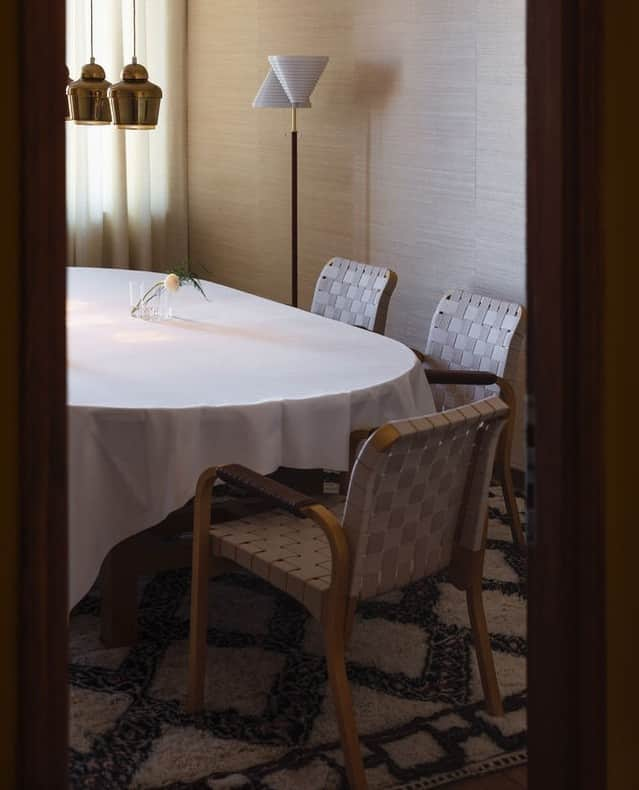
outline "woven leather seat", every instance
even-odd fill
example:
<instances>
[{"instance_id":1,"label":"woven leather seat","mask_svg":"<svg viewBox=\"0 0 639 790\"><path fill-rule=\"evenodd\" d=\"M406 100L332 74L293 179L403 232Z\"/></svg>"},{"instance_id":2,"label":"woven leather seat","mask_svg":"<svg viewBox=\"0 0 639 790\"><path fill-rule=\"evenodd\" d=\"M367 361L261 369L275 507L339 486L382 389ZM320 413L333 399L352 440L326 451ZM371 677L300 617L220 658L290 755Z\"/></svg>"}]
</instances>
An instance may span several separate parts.
<instances>
[{"instance_id":1,"label":"woven leather seat","mask_svg":"<svg viewBox=\"0 0 639 790\"><path fill-rule=\"evenodd\" d=\"M309 519L299 519L283 510L276 509L210 528L212 554L230 560L262 577L303 604L316 619L321 620L324 594L330 587L331 575L331 556L329 543L322 529ZM324 497L321 501L340 518L345 500L341 497Z\"/></svg>"}]
</instances>

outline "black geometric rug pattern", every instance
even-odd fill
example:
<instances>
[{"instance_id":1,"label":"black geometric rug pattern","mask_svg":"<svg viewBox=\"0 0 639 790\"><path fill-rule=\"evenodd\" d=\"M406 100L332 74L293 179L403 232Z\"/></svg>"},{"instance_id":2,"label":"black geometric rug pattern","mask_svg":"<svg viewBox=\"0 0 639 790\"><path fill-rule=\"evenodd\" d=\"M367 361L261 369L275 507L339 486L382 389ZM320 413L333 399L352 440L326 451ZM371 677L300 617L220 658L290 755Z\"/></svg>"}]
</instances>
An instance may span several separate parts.
<instances>
[{"instance_id":1,"label":"black geometric rug pattern","mask_svg":"<svg viewBox=\"0 0 639 790\"><path fill-rule=\"evenodd\" d=\"M347 788L319 630L300 605L262 581L242 572L211 580L206 701L205 712L187 716L182 704L187 681L189 570L161 573L141 585L139 613L140 638L132 648L104 649L99 640L99 589L94 589L72 612L70 680L71 714L70 787L115 790L119 788L248 788L259 790ZM463 595L454 589L443 574L359 605L347 664L370 789L435 787L471 775L526 761L525 630L526 569L524 557L513 547L501 498L492 490L483 595L506 716L498 720L485 712Z\"/></svg>"}]
</instances>

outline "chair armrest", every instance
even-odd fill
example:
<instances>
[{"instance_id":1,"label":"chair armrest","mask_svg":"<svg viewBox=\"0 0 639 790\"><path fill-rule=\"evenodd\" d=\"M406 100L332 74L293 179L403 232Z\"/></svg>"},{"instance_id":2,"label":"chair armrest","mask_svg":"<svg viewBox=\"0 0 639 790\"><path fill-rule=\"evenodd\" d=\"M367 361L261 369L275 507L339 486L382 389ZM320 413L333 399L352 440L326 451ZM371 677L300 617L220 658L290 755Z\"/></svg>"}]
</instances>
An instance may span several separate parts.
<instances>
[{"instance_id":1,"label":"chair armrest","mask_svg":"<svg viewBox=\"0 0 639 790\"><path fill-rule=\"evenodd\" d=\"M343 630L345 625L345 612L344 603L348 595L351 577L351 561L350 550L347 538L341 523L331 511L321 504L316 504L309 507L305 515L321 527L329 543L331 553L332 569L331 587L329 593L329 610L327 617L337 623L337 628Z\"/></svg>"},{"instance_id":2,"label":"chair armrest","mask_svg":"<svg viewBox=\"0 0 639 790\"><path fill-rule=\"evenodd\" d=\"M340 605L346 599L350 582L350 553L347 539L341 524L334 514L323 505L303 494L243 466L233 464L217 468L217 477L232 485L255 492L271 500L290 513L301 518L310 518L322 529L328 540L332 561L332 576L329 597L333 618L344 614Z\"/></svg>"},{"instance_id":3,"label":"chair armrest","mask_svg":"<svg viewBox=\"0 0 639 790\"><path fill-rule=\"evenodd\" d=\"M423 368L429 384L482 386L497 385L500 390L500 396L509 407L511 411L512 420L516 406L516 401L514 389L510 383L496 374L490 372L448 369L441 369Z\"/></svg>"},{"instance_id":4,"label":"chair armrest","mask_svg":"<svg viewBox=\"0 0 639 790\"><path fill-rule=\"evenodd\" d=\"M496 374L489 372L448 369L439 369L425 368L424 371L427 379L430 384L470 385L479 386L493 385L496 384L500 386L502 380Z\"/></svg>"},{"instance_id":5,"label":"chair armrest","mask_svg":"<svg viewBox=\"0 0 639 790\"><path fill-rule=\"evenodd\" d=\"M510 423L513 421L516 408L516 400L514 388L508 381L491 372L448 369L441 369L423 368L429 384L482 386L495 385L499 387L501 399L510 407Z\"/></svg>"},{"instance_id":6,"label":"chair armrest","mask_svg":"<svg viewBox=\"0 0 639 790\"><path fill-rule=\"evenodd\" d=\"M217 467L217 477L225 482L242 489L250 491L268 499L276 503L281 507L299 518L306 518L308 509L317 504L316 500L291 488L262 475L246 467L236 464Z\"/></svg>"}]
</instances>

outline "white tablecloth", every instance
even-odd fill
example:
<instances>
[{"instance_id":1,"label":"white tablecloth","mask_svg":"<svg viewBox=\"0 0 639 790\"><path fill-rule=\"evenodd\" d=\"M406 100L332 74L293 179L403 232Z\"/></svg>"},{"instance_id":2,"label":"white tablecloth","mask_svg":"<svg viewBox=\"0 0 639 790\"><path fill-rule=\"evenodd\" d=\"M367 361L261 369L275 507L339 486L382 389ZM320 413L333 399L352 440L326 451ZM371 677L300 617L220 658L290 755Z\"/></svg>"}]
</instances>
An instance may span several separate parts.
<instances>
[{"instance_id":1,"label":"white tablecloth","mask_svg":"<svg viewBox=\"0 0 639 790\"><path fill-rule=\"evenodd\" d=\"M350 430L433 411L432 397L416 358L409 349L391 339L211 283L204 283L208 302L191 287L183 287L173 298L174 319L151 323L129 317L129 281L156 282L162 275L115 270L77 268L68 270L68 377L70 480L70 604L74 604L87 592L109 550L120 541L159 522L193 496L198 475L209 465L238 462L267 474L279 467L346 469L348 458L348 439Z\"/></svg>"}]
</instances>

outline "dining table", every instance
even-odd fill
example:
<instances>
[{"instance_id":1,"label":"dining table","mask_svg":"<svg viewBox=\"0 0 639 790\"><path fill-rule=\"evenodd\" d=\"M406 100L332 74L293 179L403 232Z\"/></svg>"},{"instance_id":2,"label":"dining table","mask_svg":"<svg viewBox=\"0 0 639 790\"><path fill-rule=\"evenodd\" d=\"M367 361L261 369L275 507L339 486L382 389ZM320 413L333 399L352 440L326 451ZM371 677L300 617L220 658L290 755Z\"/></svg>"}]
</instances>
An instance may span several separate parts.
<instances>
[{"instance_id":1,"label":"dining table","mask_svg":"<svg viewBox=\"0 0 639 790\"><path fill-rule=\"evenodd\" d=\"M72 267L67 271L67 312L70 607L78 603L95 582L105 558L119 544L160 523L192 499L200 473L209 466L238 462L266 475L280 468L346 470L349 462L349 438L351 431L434 411L433 398L418 359L408 347L391 338L206 280L200 281L204 294L186 283L170 296L167 318L149 321L131 315L130 291L136 294L162 281L165 274L132 270Z\"/></svg>"}]
</instances>

